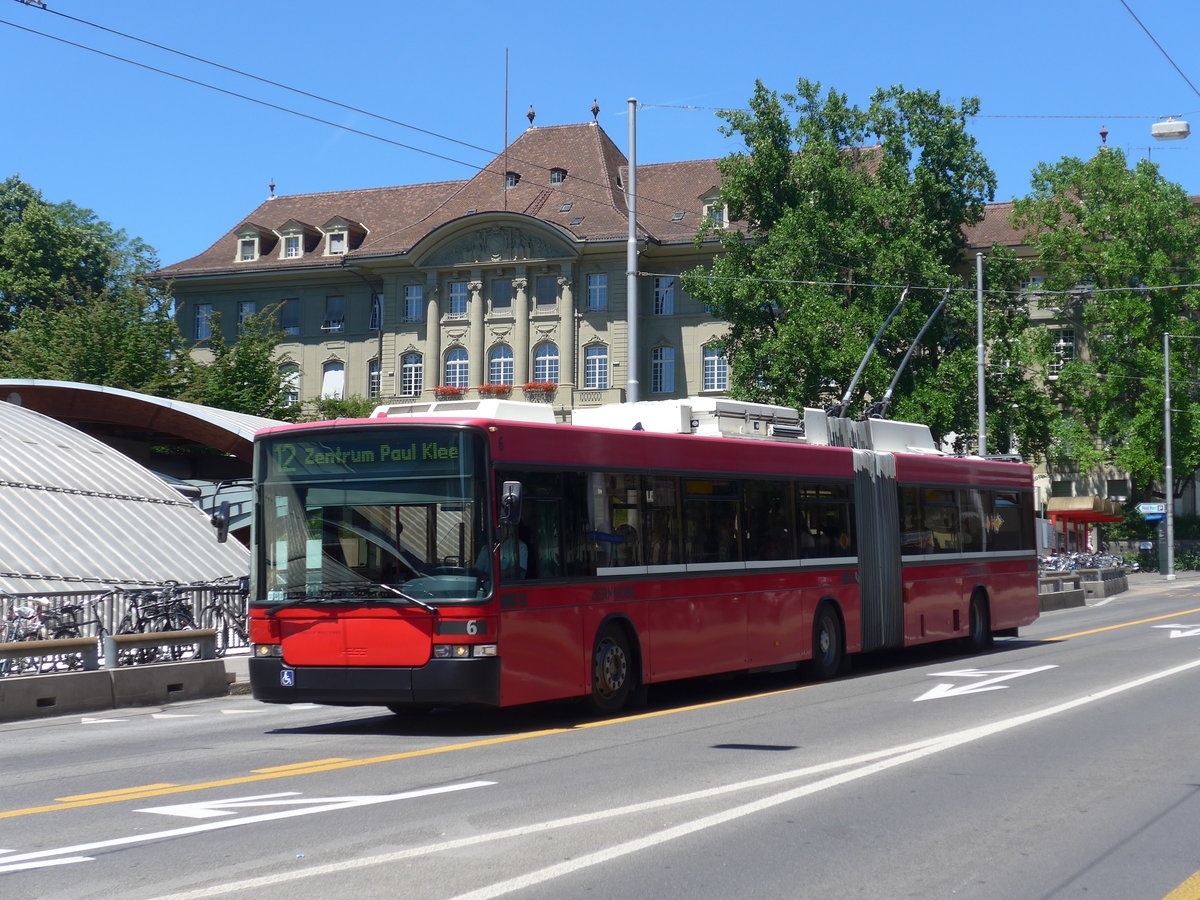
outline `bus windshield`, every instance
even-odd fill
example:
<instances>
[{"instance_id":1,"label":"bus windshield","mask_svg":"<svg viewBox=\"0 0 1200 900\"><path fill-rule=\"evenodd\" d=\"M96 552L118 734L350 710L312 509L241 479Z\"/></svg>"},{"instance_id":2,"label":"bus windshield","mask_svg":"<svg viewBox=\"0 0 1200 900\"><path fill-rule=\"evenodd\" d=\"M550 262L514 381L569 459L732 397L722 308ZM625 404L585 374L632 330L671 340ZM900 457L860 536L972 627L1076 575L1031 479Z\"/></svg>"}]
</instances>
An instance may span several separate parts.
<instances>
[{"instance_id":1,"label":"bus windshield","mask_svg":"<svg viewBox=\"0 0 1200 900\"><path fill-rule=\"evenodd\" d=\"M475 600L489 595L492 581L482 435L468 429L412 426L355 431L303 432L259 441L258 469L261 491L257 512L259 566L268 604L292 604L309 599L378 605L385 603L405 604L405 596L423 601Z\"/></svg>"}]
</instances>

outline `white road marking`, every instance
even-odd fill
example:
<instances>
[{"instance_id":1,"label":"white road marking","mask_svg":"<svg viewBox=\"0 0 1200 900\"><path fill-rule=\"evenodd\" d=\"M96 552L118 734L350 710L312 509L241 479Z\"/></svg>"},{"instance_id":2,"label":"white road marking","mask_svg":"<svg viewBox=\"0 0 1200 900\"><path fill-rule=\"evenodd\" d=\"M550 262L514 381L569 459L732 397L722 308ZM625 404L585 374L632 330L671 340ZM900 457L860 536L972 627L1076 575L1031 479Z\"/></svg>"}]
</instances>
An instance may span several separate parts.
<instances>
[{"instance_id":1,"label":"white road marking","mask_svg":"<svg viewBox=\"0 0 1200 900\"><path fill-rule=\"evenodd\" d=\"M277 793L214 801L200 801L189 803L140 809L135 811L140 812L179 816L198 819L234 815L234 811L248 808L294 806L317 803L344 809L348 802L365 800L370 803L379 802L376 798L348 796L338 797L324 797L317 800L301 797L298 791ZM352 805L367 805L367 803L352 803Z\"/></svg>"},{"instance_id":2,"label":"white road marking","mask_svg":"<svg viewBox=\"0 0 1200 900\"><path fill-rule=\"evenodd\" d=\"M983 681L959 685L948 683L939 684L917 698L913 702L1005 689L1010 685L999 683L1019 677L1055 668L1057 665L1046 665L1029 669L989 670L971 669L948 672L927 673L932 677L956 677L979 678L986 676L994 676Z\"/></svg>"},{"instance_id":3,"label":"white road marking","mask_svg":"<svg viewBox=\"0 0 1200 900\"><path fill-rule=\"evenodd\" d=\"M184 714L162 713L151 714L153 719L177 719L198 717L198 714Z\"/></svg>"},{"instance_id":4,"label":"white road marking","mask_svg":"<svg viewBox=\"0 0 1200 900\"><path fill-rule=\"evenodd\" d=\"M50 867L88 861L92 861L94 857L78 856L9 865L0 865L0 873L3 873Z\"/></svg>"},{"instance_id":5,"label":"white road marking","mask_svg":"<svg viewBox=\"0 0 1200 900\"><path fill-rule=\"evenodd\" d=\"M307 801L318 805L183 827L151 833L138 834L41 851L31 852L0 857L0 871L16 871L5 867L30 861L51 859L69 854L82 854L115 847L132 845L200 833L348 808L392 802L466 790L495 784L489 781L474 781L440 787L421 789L386 795L333 798L315 798Z\"/></svg>"},{"instance_id":6,"label":"white road marking","mask_svg":"<svg viewBox=\"0 0 1200 900\"><path fill-rule=\"evenodd\" d=\"M296 881L382 865L516 837L524 837L567 827L591 824L609 818L631 815L851 766L859 768L694 821L464 894L455 900L488 900L733 820L950 749L1050 717L1200 667L1199 659L1037 711L914 743L738 783L540 823L358 859L216 885L160 897L155 900L193 900L229 894L239 894Z\"/></svg>"},{"instance_id":7,"label":"white road marking","mask_svg":"<svg viewBox=\"0 0 1200 900\"><path fill-rule=\"evenodd\" d=\"M1188 624L1169 624L1167 625L1156 625L1151 627L1162 629L1172 629L1169 638L1172 639L1182 637L1200 636L1200 625Z\"/></svg>"},{"instance_id":8,"label":"white road marking","mask_svg":"<svg viewBox=\"0 0 1200 900\"><path fill-rule=\"evenodd\" d=\"M124 719L102 718L88 717L81 717L81 724L87 725L90 724L115 723L128 721Z\"/></svg>"},{"instance_id":9,"label":"white road marking","mask_svg":"<svg viewBox=\"0 0 1200 900\"><path fill-rule=\"evenodd\" d=\"M263 711L259 709L222 709L221 713L226 715L257 714Z\"/></svg>"}]
</instances>

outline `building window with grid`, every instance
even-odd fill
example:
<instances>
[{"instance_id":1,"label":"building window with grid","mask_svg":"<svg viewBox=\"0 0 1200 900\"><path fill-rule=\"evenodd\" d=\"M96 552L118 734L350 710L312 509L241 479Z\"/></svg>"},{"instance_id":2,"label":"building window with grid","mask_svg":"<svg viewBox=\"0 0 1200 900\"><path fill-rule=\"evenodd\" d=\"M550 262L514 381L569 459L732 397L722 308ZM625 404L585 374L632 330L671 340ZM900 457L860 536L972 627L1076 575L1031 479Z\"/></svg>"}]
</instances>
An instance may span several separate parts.
<instances>
[{"instance_id":1,"label":"building window with grid","mask_svg":"<svg viewBox=\"0 0 1200 900\"><path fill-rule=\"evenodd\" d=\"M369 330L376 331L381 330L383 321L384 294L380 293L376 293L372 295L372 303Z\"/></svg>"},{"instance_id":2,"label":"building window with grid","mask_svg":"<svg viewBox=\"0 0 1200 900\"><path fill-rule=\"evenodd\" d=\"M675 388L675 350L670 347L656 347L651 350L651 393L666 393L673 392Z\"/></svg>"},{"instance_id":3,"label":"building window with grid","mask_svg":"<svg viewBox=\"0 0 1200 900\"><path fill-rule=\"evenodd\" d=\"M242 301L238 303L237 323L240 328L250 316L255 315L256 309L256 303L253 301Z\"/></svg>"},{"instance_id":4,"label":"building window with grid","mask_svg":"<svg viewBox=\"0 0 1200 900\"><path fill-rule=\"evenodd\" d=\"M467 316L468 295L468 282L452 282L448 284L449 300L448 316L454 318L462 318Z\"/></svg>"},{"instance_id":5,"label":"building window with grid","mask_svg":"<svg viewBox=\"0 0 1200 900\"><path fill-rule=\"evenodd\" d=\"M300 400L300 370L298 365L292 364L287 364L279 368L280 382L284 390L284 399L286 404L290 406L298 405Z\"/></svg>"},{"instance_id":6,"label":"building window with grid","mask_svg":"<svg viewBox=\"0 0 1200 900\"><path fill-rule=\"evenodd\" d=\"M488 378L488 383L495 384L512 385L514 380L514 357L512 348L507 345L500 345L493 349L489 355Z\"/></svg>"},{"instance_id":7,"label":"building window with grid","mask_svg":"<svg viewBox=\"0 0 1200 900\"><path fill-rule=\"evenodd\" d=\"M452 387L458 387L464 389L468 387L469 356L466 350L462 348L456 348L447 352L445 359L445 376L444 385Z\"/></svg>"},{"instance_id":8,"label":"building window with grid","mask_svg":"<svg viewBox=\"0 0 1200 900\"><path fill-rule=\"evenodd\" d=\"M560 167L555 167L550 170L550 184L560 184L566 181L567 172L568 171Z\"/></svg>"},{"instance_id":9,"label":"building window with grid","mask_svg":"<svg viewBox=\"0 0 1200 900\"><path fill-rule=\"evenodd\" d=\"M719 348L712 346L704 346L703 351L703 391L726 391L728 387L728 365L726 356Z\"/></svg>"},{"instance_id":10,"label":"building window with grid","mask_svg":"<svg viewBox=\"0 0 1200 900\"><path fill-rule=\"evenodd\" d=\"M289 259L301 257L302 253L301 237L297 235L289 235L284 238L284 257Z\"/></svg>"},{"instance_id":11,"label":"building window with grid","mask_svg":"<svg viewBox=\"0 0 1200 900\"><path fill-rule=\"evenodd\" d=\"M376 398L380 396L381 382L381 368L379 359L373 359L368 362L367 382L368 380L367 393L368 398Z\"/></svg>"},{"instance_id":12,"label":"building window with grid","mask_svg":"<svg viewBox=\"0 0 1200 900\"><path fill-rule=\"evenodd\" d=\"M239 258L242 261L252 261L258 258L258 240L254 238L240 240L239 245L240 249Z\"/></svg>"},{"instance_id":13,"label":"building window with grid","mask_svg":"<svg viewBox=\"0 0 1200 900\"><path fill-rule=\"evenodd\" d=\"M589 389L606 390L609 386L609 368L608 349L606 345L592 345L585 348L584 371L584 388Z\"/></svg>"},{"instance_id":14,"label":"building window with grid","mask_svg":"<svg viewBox=\"0 0 1200 900\"><path fill-rule=\"evenodd\" d=\"M493 313L511 314L513 291L512 278L502 278L491 281L491 306Z\"/></svg>"},{"instance_id":15,"label":"building window with grid","mask_svg":"<svg viewBox=\"0 0 1200 900\"><path fill-rule=\"evenodd\" d=\"M537 382L558 384L559 380L559 353L556 343L543 343L536 348L534 355L534 368L533 379Z\"/></svg>"},{"instance_id":16,"label":"building window with grid","mask_svg":"<svg viewBox=\"0 0 1200 900\"><path fill-rule=\"evenodd\" d=\"M606 273L592 273L587 276L587 312L603 312L607 310L607 298L608 278Z\"/></svg>"},{"instance_id":17,"label":"building window with grid","mask_svg":"<svg viewBox=\"0 0 1200 900\"><path fill-rule=\"evenodd\" d=\"M424 316L424 302L423 285L406 285L404 289L404 322L420 322Z\"/></svg>"},{"instance_id":18,"label":"building window with grid","mask_svg":"<svg viewBox=\"0 0 1200 900\"><path fill-rule=\"evenodd\" d=\"M213 312L213 308L212 304L198 304L196 308L195 319L195 338L197 341L206 340L212 337L212 326L211 319Z\"/></svg>"},{"instance_id":19,"label":"building window with grid","mask_svg":"<svg viewBox=\"0 0 1200 900\"><path fill-rule=\"evenodd\" d=\"M296 335L300 334L299 313L299 301L295 298L282 300L279 314L280 328L285 335Z\"/></svg>"},{"instance_id":20,"label":"building window with grid","mask_svg":"<svg viewBox=\"0 0 1200 900\"><path fill-rule=\"evenodd\" d=\"M408 353L401 357L400 371L401 375L401 396L408 397L419 397L423 390L423 360L421 355L417 353Z\"/></svg>"},{"instance_id":21,"label":"building window with grid","mask_svg":"<svg viewBox=\"0 0 1200 900\"><path fill-rule=\"evenodd\" d=\"M666 277L655 277L653 284L653 314L657 316L669 316L674 314L675 277L668 276Z\"/></svg>"},{"instance_id":22,"label":"building window with grid","mask_svg":"<svg viewBox=\"0 0 1200 900\"><path fill-rule=\"evenodd\" d=\"M1054 350L1055 358L1049 363L1049 375L1058 376L1065 364L1074 360L1076 351L1075 333L1073 329L1060 329L1055 332L1055 339Z\"/></svg>"},{"instance_id":23,"label":"building window with grid","mask_svg":"<svg viewBox=\"0 0 1200 900\"><path fill-rule=\"evenodd\" d=\"M337 333L345 330L345 312L343 296L328 296L326 300L326 311L325 318L322 328L325 332Z\"/></svg>"}]
</instances>

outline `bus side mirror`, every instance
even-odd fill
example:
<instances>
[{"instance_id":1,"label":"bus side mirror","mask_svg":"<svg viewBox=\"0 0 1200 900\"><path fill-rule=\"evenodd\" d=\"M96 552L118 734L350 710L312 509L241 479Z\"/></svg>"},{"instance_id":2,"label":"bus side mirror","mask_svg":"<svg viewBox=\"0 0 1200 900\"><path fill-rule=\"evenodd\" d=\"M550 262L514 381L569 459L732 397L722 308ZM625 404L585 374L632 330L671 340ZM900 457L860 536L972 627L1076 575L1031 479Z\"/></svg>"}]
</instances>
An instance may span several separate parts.
<instances>
[{"instance_id":1,"label":"bus side mirror","mask_svg":"<svg viewBox=\"0 0 1200 900\"><path fill-rule=\"evenodd\" d=\"M228 540L230 516L230 503L224 500L219 506L218 510L212 514L210 520L217 533L217 539L219 543L224 543Z\"/></svg>"},{"instance_id":2,"label":"bus side mirror","mask_svg":"<svg viewBox=\"0 0 1200 900\"><path fill-rule=\"evenodd\" d=\"M503 482L500 509L499 522L503 525L516 525L520 522L522 506L522 483L515 481Z\"/></svg>"}]
</instances>

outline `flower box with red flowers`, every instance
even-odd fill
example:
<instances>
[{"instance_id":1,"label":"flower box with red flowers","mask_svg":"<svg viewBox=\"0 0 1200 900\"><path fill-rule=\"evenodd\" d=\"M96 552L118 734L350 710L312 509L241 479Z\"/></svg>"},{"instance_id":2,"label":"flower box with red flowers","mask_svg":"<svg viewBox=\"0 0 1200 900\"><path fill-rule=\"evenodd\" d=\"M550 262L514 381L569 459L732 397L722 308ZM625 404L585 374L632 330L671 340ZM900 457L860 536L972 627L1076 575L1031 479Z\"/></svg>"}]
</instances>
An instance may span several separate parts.
<instances>
[{"instance_id":1,"label":"flower box with red flowers","mask_svg":"<svg viewBox=\"0 0 1200 900\"><path fill-rule=\"evenodd\" d=\"M457 386L439 386L434 389L435 395L440 398L457 398L463 396L465 389Z\"/></svg>"},{"instance_id":2,"label":"flower box with red flowers","mask_svg":"<svg viewBox=\"0 0 1200 900\"><path fill-rule=\"evenodd\" d=\"M512 385L504 384L481 384L478 389L478 393L482 396L504 397L509 395L512 391Z\"/></svg>"}]
</instances>

